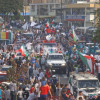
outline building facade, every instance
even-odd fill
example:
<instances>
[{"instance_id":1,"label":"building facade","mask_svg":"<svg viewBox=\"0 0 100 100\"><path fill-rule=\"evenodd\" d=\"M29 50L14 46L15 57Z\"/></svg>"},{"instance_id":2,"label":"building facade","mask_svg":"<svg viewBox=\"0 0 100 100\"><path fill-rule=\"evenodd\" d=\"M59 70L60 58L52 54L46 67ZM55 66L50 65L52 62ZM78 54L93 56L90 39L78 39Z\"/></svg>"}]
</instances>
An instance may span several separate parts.
<instances>
[{"instance_id":1,"label":"building facade","mask_svg":"<svg viewBox=\"0 0 100 100\"><path fill-rule=\"evenodd\" d=\"M61 3L61 0L31 0L31 3L35 3L33 4L38 3ZM62 0L63 3L67 1L68 0Z\"/></svg>"},{"instance_id":2,"label":"building facade","mask_svg":"<svg viewBox=\"0 0 100 100\"><path fill-rule=\"evenodd\" d=\"M35 3L37 4L32 3L31 5L30 3L30 17L31 21L36 20L38 20L44 18L55 17L56 15L56 11L52 9L60 6L60 3Z\"/></svg>"},{"instance_id":3,"label":"building facade","mask_svg":"<svg viewBox=\"0 0 100 100\"><path fill-rule=\"evenodd\" d=\"M96 23L96 19L95 21L96 15L94 13L95 10L99 8L98 6L99 5L94 2L97 0L79 0L81 1L77 0L74 0L74 4L73 2L68 2L69 4L63 6L62 11L63 15L62 13L63 17L63 22L69 26L75 25L73 26L78 27L93 27ZM61 8L57 8L56 11L56 16L57 16L56 18L60 19L61 15ZM57 20L58 22L61 20Z\"/></svg>"}]
</instances>

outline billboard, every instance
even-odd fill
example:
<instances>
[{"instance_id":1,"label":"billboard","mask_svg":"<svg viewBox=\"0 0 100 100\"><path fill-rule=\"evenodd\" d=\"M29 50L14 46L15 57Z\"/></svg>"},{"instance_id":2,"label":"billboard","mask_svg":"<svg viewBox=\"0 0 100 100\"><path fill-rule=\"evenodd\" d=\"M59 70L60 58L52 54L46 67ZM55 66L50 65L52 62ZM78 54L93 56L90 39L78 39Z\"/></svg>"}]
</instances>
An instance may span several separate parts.
<instances>
[{"instance_id":1,"label":"billboard","mask_svg":"<svg viewBox=\"0 0 100 100\"><path fill-rule=\"evenodd\" d=\"M66 16L66 19L64 20L69 21L84 21L85 20L85 16Z\"/></svg>"}]
</instances>

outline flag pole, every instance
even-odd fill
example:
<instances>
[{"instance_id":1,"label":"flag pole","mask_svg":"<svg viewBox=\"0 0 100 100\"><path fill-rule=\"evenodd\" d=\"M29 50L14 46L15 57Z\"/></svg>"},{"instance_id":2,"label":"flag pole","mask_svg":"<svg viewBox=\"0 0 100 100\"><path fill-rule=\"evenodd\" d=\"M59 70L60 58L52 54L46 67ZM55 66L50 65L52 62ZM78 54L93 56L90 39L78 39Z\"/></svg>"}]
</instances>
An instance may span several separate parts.
<instances>
[{"instance_id":1,"label":"flag pole","mask_svg":"<svg viewBox=\"0 0 100 100\"><path fill-rule=\"evenodd\" d=\"M59 77L59 100L60 100L60 95L61 97L60 90L60 74Z\"/></svg>"}]
</instances>

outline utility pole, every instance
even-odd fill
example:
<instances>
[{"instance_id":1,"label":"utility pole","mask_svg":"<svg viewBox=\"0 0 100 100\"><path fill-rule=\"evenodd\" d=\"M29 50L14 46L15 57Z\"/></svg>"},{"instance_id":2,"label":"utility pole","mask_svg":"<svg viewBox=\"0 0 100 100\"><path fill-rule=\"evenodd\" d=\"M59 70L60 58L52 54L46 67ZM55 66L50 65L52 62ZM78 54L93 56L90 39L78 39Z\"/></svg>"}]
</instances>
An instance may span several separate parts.
<instances>
[{"instance_id":1,"label":"utility pole","mask_svg":"<svg viewBox=\"0 0 100 100\"><path fill-rule=\"evenodd\" d=\"M62 0L61 1L61 24L62 22Z\"/></svg>"}]
</instances>

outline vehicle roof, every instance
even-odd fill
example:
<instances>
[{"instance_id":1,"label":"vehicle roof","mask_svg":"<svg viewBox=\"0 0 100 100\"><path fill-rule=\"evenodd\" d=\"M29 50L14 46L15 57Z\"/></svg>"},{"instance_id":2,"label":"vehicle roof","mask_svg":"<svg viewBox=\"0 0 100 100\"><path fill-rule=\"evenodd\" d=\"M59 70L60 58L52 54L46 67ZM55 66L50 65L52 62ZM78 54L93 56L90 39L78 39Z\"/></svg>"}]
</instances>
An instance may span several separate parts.
<instances>
[{"instance_id":1,"label":"vehicle roof","mask_svg":"<svg viewBox=\"0 0 100 100\"><path fill-rule=\"evenodd\" d=\"M58 43L43 43L43 45L48 44L55 44L56 45Z\"/></svg>"},{"instance_id":2,"label":"vehicle roof","mask_svg":"<svg viewBox=\"0 0 100 100\"><path fill-rule=\"evenodd\" d=\"M64 55L61 53L49 53L49 55Z\"/></svg>"},{"instance_id":3,"label":"vehicle roof","mask_svg":"<svg viewBox=\"0 0 100 100\"><path fill-rule=\"evenodd\" d=\"M97 77L91 74L87 73L83 73L75 74L75 73L71 75L75 76L75 79L78 80L98 80Z\"/></svg>"},{"instance_id":4,"label":"vehicle roof","mask_svg":"<svg viewBox=\"0 0 100 100\"><path fill-rule=\"evenodd\" d=\"M32 34L33 36L33 33L29 32L25 33L22 34L28 35Z\"/></svg>"},{"instance_id":5,"label":"vehicle roof","mask_svg":"<svg viewBox=\"0 0 100 100\"><path fill-rule=\"evenodd\" d=\"M6 65L8 66L4 66L1 68L11 68L13 66L10 66Z\"/></svg>"}]
</instances>

